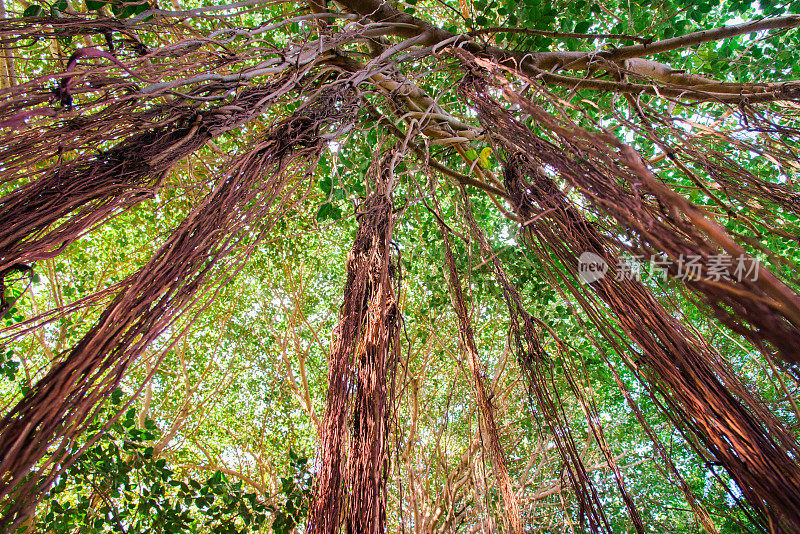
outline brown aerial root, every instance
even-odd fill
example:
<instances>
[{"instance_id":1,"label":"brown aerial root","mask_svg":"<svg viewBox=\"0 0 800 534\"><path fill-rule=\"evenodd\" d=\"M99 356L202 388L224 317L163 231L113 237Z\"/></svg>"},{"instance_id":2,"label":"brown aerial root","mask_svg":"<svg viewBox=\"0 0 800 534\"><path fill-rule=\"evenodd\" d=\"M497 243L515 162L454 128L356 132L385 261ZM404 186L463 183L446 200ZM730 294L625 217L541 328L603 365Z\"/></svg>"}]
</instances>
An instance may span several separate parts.
<instances>
[{"instance_id":1,"label":"brown aerial root","mask_svg":"<svg viewBox=\"0 0 800 534\"><path fill-rule=\"evenodd\" d=\"M347 276L339 323L334 333L328 373L328 389L325 412L319 442L319 468L309 515L309 532L316 534L336 534L344 517L347 533L382 534L386 529L386 487L389 470L389 396L398 356L399 312L393 285L399 278L398 267L391 257L391 243L394 220L392 205L394 151L373 163L374 188L359 208L359 227L347 261ZM348 415L352 423L352 434L348 441ZM350 415L351 394L354 398Z\"/></svg>"},{"instance_id":2,"label":"brown aerial root","mask_svg":"<svg viewBox=\"0 0 800 534\"><path fill-rule=\"evenodd\" d=\"M9 193L0 200L0 272L14 264L29 264L56 256L86 232L153 195L174 164L201 147L208 141L243 124L263 112L292 86L281 77L275 82L243 91L232 101L204 113L190 108L171 110L167 125L128 137L112 148L90 157L79 158L67 164L57 163L47 174Z\"/></svg>"},{"instance_id":3,"label":"brown aerial root","mask_svg":"<svg viewBox=\"0 0 800 534\"><path fill-rule=\"evenodd\" d=\"M447 281L450 289L451 299L459 324L459 334L460 348L465 354L472 380L471 386L480 411L483 428L488 439L491 458L497 483L504 502L506 527L510 533L522 534L523 528L519 499L513 488L509 474L507 458L501 444L492 398L491 386L484 382L484 369L480 359L459 274L448 235L448 228L440 216L435 194L433 198L436 205L434 216L438 223L444 246L444 250L448 273Z\"/></svg>"},{"instance_id":4,"label":"brown aerial root","mask_svg":"<svg viewBox=\"0 0 800 534\"><path fill-rule=\"evenodd\" d=\"M198 302L198 290L212 282L223 283L236 273L253 248L277 222L303 198L302 189L313 185L306 179L325 143L320 129L346 127L354 112L351 98L332 91L316 98L273 127L265 138L250 152L241 158L219 182L210 196L183 221L146 265L123 282L122 289L102 313L96 324L0 422L0 529L12 529L21 523L55 479L83 449L75 451L75 442L105 398L116 386L127 368L151 342Z\"/></svg>"},{"instance_id":5,"label":"brown aerial root","mask_svg":"<svg viewBox=\"0 0 800 534\"><path fill-rule=\"evenodd\" d=\"M555 382L551 359L541 345L539 332L547 326L532 316L524 306L521 296L507 275L501 262L494 253L485 235L474 217L470 201L465 188L461 185L460 189L464 218L473 240L477 243L481 253L491 264L509 311L511 335L521 373L524 378L532 411L538 410L543 416L565 466L569 480L579 506L579 519L583 527L587 521L589 532L613 532L596 489L580 456ZM589 416L587 422L603 451L606 461L611 469L632 521L638 532L642 532L644 528L639 514L627 490L621 473L594 418ZM578 385L565 366L565 372L569 387L588 414L593 412L593 407L587 402ZM559 355L567 359L565 346L562 342L559 346ZM550 335L555 334L548 328Z\"/></svg>"},{"instance_id":6,"label":"brown aerial root","mask_svg":"<svg viewBox=\"0 0 800 534\"><path fill-rule=\"evenodd\" d=\"M722 225L709 218L699 209L659 180L632 149L607 133L593 133L574 124L566 117L556 117L513 91L508 83L498 75L498 87L506 97L558 141L558 145L535 134L500 105L487 91L491 85L481 69L474 68L461 87L462 94L475 103L480 119L511 153L520 152L528 155L534 165L546 166L578 191L598 214L611 218L629 234L637 235L641 251L652 256L666 255L671 259L670 274L676 276L680 259L696 256L701 259L697 276L685 277L683 281L706 301L725 324L749 339L767 354L768 344L777 349L778 356L791 363L800 363L800 296L761 265L757 276L736 276L734 262L723 268L724 276L709 276L710 258L724 252L737 262L755 261L727 232ZM577 252L593 251L596 245ZM553 192L559 192L558 187L553 183Z\"/></svg>"},{"instance_id":7,"label":"brown aerial root","mask_svg":"<svg viewBox=\"0 0 800 534\"><path fill-rule=\"evenodd\" d=\"M632 371L643 379L664 398L666 415L688 435L694 447L697 440L719 465L723 466L739 487L758 515L762 525L783 525L792 532L800 527L800 470L794 458L799 450L796 441L783 427L727 370L712 349L697 339L694 334L669 315L641 282L630 279L615 280L613 269L609 275L589 285L599 299L605 303L629 338L642 349L638 362L636 352L625 358ZM614 327L604 319L600 303L576 285L579 254L589 250L614 266L616 257L607 249L605 237L575 209L560 192L550 178L539 172L526 156L516 155L506 163L506 186L513 199L516 211L525 221L532 221L523 231L527 246L563 281L610 344L624 356L627 342L615 339Z\"/></svg>"},{"instance_id":8,"label":"brown aerial root","mask_svg":"<svg viewBox=\"0 0 800 534\"><path fill-rule=\"evenodd\" d=\"M619 255L632 249L615 235L638 235L639 246L649 253L665 253L672 258L698 254L705 262L721 248L734 255L741 251L719 225L703 217L701 212L654 177L635 153L608 134L594 134L571 123L567 116L556 117L519 95L498 74L496 87L557 142L549 141L527 128L491 96L484 70L473 68L461 87L462 94L477 109L479 119L509 155L505 163L504 181L515 213L521 218L524 242L547 269L555 283L563 284L609 343L632 370L663 399L657 402L701 456L723 467L740 488L765 531L800 531L800 468L796 460L800 449L795 438L736 378L718 354L664 309L644 284L634 277L621 276L617 268ZM727 315L721 318L735 327L748 323L754 327L746 333L759 345L772 342L790 362L800 352L789 349L800 346L800 331L795 327L792 306L795 295L783 295L783 285L766 275L763 280L742 282L691 280L686 283ZM578 284L579 258L586 251L598 255L610 268L606 276L589 284ZM579 207L554 180L561 179L586 201ZM593 209L596 220L589 221L584 213Z\"/></svg>"}]
</instances>

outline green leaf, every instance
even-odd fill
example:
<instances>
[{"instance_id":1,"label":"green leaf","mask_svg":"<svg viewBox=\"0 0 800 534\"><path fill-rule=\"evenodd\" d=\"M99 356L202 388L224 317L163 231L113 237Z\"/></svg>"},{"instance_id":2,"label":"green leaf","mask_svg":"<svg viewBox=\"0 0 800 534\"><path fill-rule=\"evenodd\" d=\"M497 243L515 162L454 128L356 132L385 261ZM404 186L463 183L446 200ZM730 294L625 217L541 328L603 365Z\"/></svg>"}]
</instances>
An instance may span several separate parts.
<instances>
[{"instance_id":1,"label":"green leaf","mask_svg":"<svg viewBox=\"0 0 800 534\"><path fill-rule=\"evenodd\" d=\"M340 209L329 202L326 202L320 206L316 216L316 220L321 222L329 219L336 220L341 219L342 213Z\"/></svg>"},{"instance_id":2,"label":"green leaf","mask_svg":"<svg viewBox=\"0 0 800 534\"><path fill-rule=\"evenodd\" d=\"M489 161L492 151L491 147L487 147L482 148L479 158L479 164L483 169L488 169L490 165Z\"/></svg>"},{"instance_id":3,"label":"green leaf","mask_svg":"<svg viewBox=\"0 0 800 534\"><path fill-rule=\"evenodd\" d=\"M114 0L111 4L111 9L113 14L122 19L130 17L149 9L149 5L146 1L140 0Z\"/></svg>"},{"instance_id":4,"label":"green leaf","mask_svg":"<svg viewBox=\"0 0 800 534\"><path fill-rule=\"evenodd\" d=\"M322 190L326 197L330 197L331 190L333 185L331 176L326 176L320 180L318 184L321 190Z\"/></svg>"},{"instance_id":5,"label":"green leaf","mask_svg":"<svg viewBox=\"0 0 800 534\"><path fill-rule=\"evenodd\" d=\"M32 4L23 11L23 17L45 17L46 13L45 9L41 6L36 4Z\"/></svg>"},{"instance_id":6,"label":"green leaf","mask_svg":"<svg viewBox=\"0 0 800 534\"><path fill-rule=\"evenodd\" d=\"M574 33L586 33L592 25L592 21L586 20L577 23L574 29Z\"/></svg>"}]
</instances>

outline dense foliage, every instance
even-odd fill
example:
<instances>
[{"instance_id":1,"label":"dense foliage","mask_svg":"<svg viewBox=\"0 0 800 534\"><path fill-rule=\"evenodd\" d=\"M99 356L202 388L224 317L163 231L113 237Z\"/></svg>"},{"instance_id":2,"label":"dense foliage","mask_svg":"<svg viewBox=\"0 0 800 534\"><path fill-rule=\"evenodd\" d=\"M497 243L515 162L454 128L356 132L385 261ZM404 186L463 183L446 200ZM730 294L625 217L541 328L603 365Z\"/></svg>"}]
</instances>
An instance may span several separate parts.
<instances>
[{"instance_id":1,"label":"dense foliage","mask_svg":"<svg viewBox=\"0 0 800 534\"><path fill-rule=\"evenodd\" d=\"M796 532L776 503L742 489L731 459L752 460L713 440L697 413L718 412L711 400L692 413L667 372L644 341L663 324L619 303L633 293L619 270L620 292L580 283L570 254L599 234L605 248L643 268L641 287L695 345L716 382L793 462L800 423L792 302L800 288L797 86L800 67L800 2L745 1L405 0L384 24L370 2L306 3L249 0L222 6L207 0L9 1L0 16L0 232L1 290L0 396L6 415L4 446L24 431L14 421L51 408L42 380L73 384L48 398L64 400L64 412L24 439L32 459L22 474L3 471L2 525L24 532L306 532L322 457L320 436L330 418L330 363L345 326L359 239L370 237L364 224L385 172L393 175L386 247L373 244L363 309L386 297L400 313L394 338L386 337L385 445L385 526L390 532L512 532L516 498L524 532ZM785 302L752 286L692 285L677 271L649 271L651 257L726 250L698 217L710 219L787 290ZM509 185L521 152L552 186L529 218ZM785 17L785 23L648 53L651 44L769 17ZM643 180L628 186L623 145L633 147L664 187L684 197L695 213ZM364 430L355 392L343 416L342 449L356 450ZM356 333L344 389L356 391L359 352L374 339ZM534 326L542 357L527 364L529 331ZM343 460L345 500L354 477L351 455ZM677 342L663 351L681 375ZM110 341L82 350L105 325ZM559 213L584 221L566 229ZM513 137L518 124L536 138ZM608 194L599 175L623 193ZM33 498L11 491L18 481ZM17 206L14 194L33 190ZM504 470L512 491L503 494Z\"/></svg>"}]
</instances>

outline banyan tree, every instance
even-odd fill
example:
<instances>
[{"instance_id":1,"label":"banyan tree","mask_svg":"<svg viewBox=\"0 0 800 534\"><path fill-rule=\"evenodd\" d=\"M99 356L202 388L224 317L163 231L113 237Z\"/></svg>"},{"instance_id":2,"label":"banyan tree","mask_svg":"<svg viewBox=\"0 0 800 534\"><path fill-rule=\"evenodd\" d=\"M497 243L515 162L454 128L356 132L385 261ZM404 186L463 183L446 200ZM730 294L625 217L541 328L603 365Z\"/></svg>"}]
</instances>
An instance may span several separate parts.
<instances>
[{"instance_id":1,"label":"banyan tree","mask_svg":"<svg viewBox=\"0 0 800 534\"><path fill-rule=\"evenodd\" d=\"M0 531L5 532L304 532L314 534L497 532L732 532L800 533L800 14L800 3L779 1L417 0L247 0L223 5L193 0L10 0L0 3L0 427Z\"/></svg>"}]
</instances>

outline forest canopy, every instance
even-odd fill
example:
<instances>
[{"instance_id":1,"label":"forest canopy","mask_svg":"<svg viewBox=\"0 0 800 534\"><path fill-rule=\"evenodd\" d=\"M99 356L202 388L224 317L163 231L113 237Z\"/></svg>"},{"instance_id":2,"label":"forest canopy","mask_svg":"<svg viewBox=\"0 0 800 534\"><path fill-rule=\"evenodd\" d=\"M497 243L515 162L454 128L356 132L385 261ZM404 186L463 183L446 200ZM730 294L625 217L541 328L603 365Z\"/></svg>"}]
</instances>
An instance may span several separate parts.
<instances>
[{"instance_id":1,"label":"forest canopy","mask_svg":"<svg viewBox=\"0 0 800 534\"><path fill-rule=\"evenodd\" d=\"M800 1L633 0L245 0L225 5L199 0L0 0L0 465L0 531L19 533L475 533L800 533L800 144Z\"/></svg>"}]
</instances>

